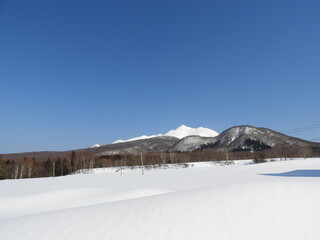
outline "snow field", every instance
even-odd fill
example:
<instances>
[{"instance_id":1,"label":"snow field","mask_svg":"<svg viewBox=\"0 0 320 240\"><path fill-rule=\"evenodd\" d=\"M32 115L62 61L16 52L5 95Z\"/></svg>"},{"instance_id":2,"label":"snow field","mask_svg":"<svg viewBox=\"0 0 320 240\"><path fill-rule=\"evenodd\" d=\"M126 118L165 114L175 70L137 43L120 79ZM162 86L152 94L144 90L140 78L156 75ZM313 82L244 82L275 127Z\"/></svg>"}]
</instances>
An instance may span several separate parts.
<instances>
[{"instance_id":1,"label":"snow field","mask_svg":"<svg viewBox=\"0 0 320 240\"><path fill-rule=\"evenodd\" d=\"M320 221L320 159L301 159L297 160L245 165L219 166L208 163L196 163L193 168L173 169L161 169L146 171L142 177L140 169L124 171L122 178L119 173L108 170L92 174L82 174L56 178L27 179L19 180L6 180L0 182L0 240L19 239L110 239L114 240L131 239L187 239L319 239L320 233L319 225Z\"/></svg>"}]
</instances>

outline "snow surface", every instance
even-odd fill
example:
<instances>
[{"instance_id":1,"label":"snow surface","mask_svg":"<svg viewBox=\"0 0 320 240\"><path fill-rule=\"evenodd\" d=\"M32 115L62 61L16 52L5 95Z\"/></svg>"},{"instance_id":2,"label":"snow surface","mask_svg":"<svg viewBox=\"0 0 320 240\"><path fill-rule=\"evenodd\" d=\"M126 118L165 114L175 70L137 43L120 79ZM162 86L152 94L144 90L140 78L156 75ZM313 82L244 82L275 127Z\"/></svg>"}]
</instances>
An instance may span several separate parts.
<instances>
[{"instance_id":1,"label":"snow surface","mask_svg":"<svg viewBox=\"0 0 320 240\"><path fill-rule=\"evenodd\" d=\"M72 175L64 177L0 181L0 240L31 240L58 239L85 240L89 239L100 240L110 239L115 240L158 240L162 239L176 240L213 239L217 240L242 239L290 240L319 239L320 233L320 159L300 159L287 161L271 162L260 164L250 164L246 161L241 164L223 167L210 162L190 164L194 167L161 169L145 171L145 175L141 175L141 169L125 170L121 176L119 171L115 172L114 169L96 170L100 173Z\"/></svg>"},{"instance_id":2,"label":"snow surface","mask_svg":"<svg viewBox=\"0 0 320 240\"><path fill-rule=\"evenodd\" d=\"M148 136L144 135L139 137L132 138L127 140L118 140L112 143L119 143L131 141L146 139L153 138L153 137L168 136L175 137L181 139L188 136L195 135L203 137L214 137L218 135L219 134L215 131L208 128L200 127L196 128L192 128L184 125L181 125L181 126L174 130L171 130L165 134L160 134Z\"/></svg>"}]
</instances>

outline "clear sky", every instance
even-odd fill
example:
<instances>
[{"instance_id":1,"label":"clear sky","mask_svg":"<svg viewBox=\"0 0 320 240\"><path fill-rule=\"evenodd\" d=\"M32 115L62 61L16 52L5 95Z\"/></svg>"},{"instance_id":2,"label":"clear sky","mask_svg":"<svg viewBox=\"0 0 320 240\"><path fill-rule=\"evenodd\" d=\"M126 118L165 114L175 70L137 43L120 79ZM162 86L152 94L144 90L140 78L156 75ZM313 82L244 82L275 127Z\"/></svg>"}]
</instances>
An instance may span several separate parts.
<instances>
[{"instance_id":1,"label":"clear sky","mask_svg":"<svg viewBox=\"0 0 320 240\"><path fill-rule=\"evenodd\" d=\"M147 1L41 0L0 0L0 153L46 150L63 150L87 147L95 143L106 144L118 139L125 139L145 134L164 133L183 124L193 127L204 126L220 132L231 126L245 124L270 128L279 131L320 123L320 1L269 0L249 1L203 1L171 0ZM300 132L294 135L307 139L320 138L320 128L309 131Z\"/></svg>"}]
</instances>

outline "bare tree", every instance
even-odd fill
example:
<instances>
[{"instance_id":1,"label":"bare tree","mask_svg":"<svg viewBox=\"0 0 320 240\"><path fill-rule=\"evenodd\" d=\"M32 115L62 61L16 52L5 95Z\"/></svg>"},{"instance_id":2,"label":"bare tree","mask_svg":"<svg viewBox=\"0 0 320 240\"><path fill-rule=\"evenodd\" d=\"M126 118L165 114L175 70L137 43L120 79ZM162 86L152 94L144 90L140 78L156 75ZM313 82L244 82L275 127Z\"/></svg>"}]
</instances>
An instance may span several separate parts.
<instances>
[{"instance_id":1,"label":"bare tree","mask_svg":"<svg viewBox=\"0 0 320 240\"><path fill-rule=\"evenodd\" d=\"M55 175L55 160L53 160L52 163L52 176L54 179Z\"/></svg>"},{"instance_id":2,"label":"bare tree","mask_svg":"<svg viewBox=\"0 0 320 240\"><path fill-rule=\"evenodd\" d=\"M60 168L61 176L65 175L64 174L64 168L65 160L66 159L62 158L60 164Z\"/></svg>"},{"instance_id":3,"label":"bare tree","mask_svg":"<svg viewBox=\"0 0 320 240\"><path fill-rule=\"evenodd\" d=\"M139 151L140 155L140 160L142 171L142 175L144 175L144 165L143 152L141 148L139 147L135 148Z\"/></svg>"},{"instance_id":4,"label":"bare tree","mask_svg":"<svg viewBox=\"0 0 320 240\"><path fill-rule=\"evenodd\" d=\"M254 154L254 163L262 163L266 162L265 157L265 156L262 152L258 152Z\"/></svg>"},{"instance_id":5,"label":"bare tree","mask_svg":"<svg viewBox=\"0 0 320 240\"><path fill-rule=\"evenodd\" d=\"M0 179L4 179L6 178L5 174L6 175L7 170L5 162L2 158L0 154Z\"/></svg>"},{"instance_id":6,"label":"bare tree","mask_svg":"<svg viewBox=\"0 0 320 240\"><path fill-rule=\"evenodd\" d=\"M144 175L144 168L143 155L141 148L140 151L140 155L141 163L142 171L142 175Z\"/></svg>"},{"instance_id":7,"label":"bare tree","mask_svg":"<svg viewBox=\"0 0 320 240\"><path fill-rule=\"evenodd\" d=\"M71 167L71 171L76 172L77 169L78 171L77 166L77 157L75 152L73 150L71 153L70 163Z\"/></svg>"},{"instance_id":8,"label":"bare tree","mask_svg":"<svg viewBox=\"0 0 320 240\"><path fill-rule=\"evenodd\" d=\"M287 144L284 142L282 142L275 146L274 150L277 155L278 158L279 156L281 161L283 157L285 161L286 160L288 156L288 152L289 148L288 144Z\"/></svg>"},{"instance_id":9,"label":"bare tree","mask_svg":"<svg viewBox=\"0 0 320 240\"><path fill-rule=\"evenodd\" d=\"M229 161L230 154L228 150L226 150L225 155L226 160L225 163L227 165L234 165L234 161L230 160Z\"/></svg>"},{"instance_id":10,"label":"bare tree","mask_svg":"<svg viewBox=\"0 0 320 240\"><path fill-rule=\"evenodd\" d=\"M312 156L313 151L311 147L305 146L306 147L301 147L300 149L301 155L302 153L303 158L305 158L305 159Z\"/></svg>"},{"instance_id":11,"label":"bare tree","mask_svg":"<svg viewBox=\"0 0 320 240\"><path fill-rule=\"evenodd\" d=\"M172 151L170 152L169 153L171 163L177 163L180 156L178 153Z\"/></svg>"},{"instance_id":12,"label":"bare tree","mask_svg":"<svg viewBox=\"0 0 320 240\"><path fill-rule=\"evenodd\" d=\"M166 165L164 164L166 164L166 160L167 154L165 151L161 151L163 152L160 152L160 158L162 162L162 164Z\"/></svg>"},{"instance_id":13,"label":"bare tree","mask_svg":"<svg viewBox=\"0 0 320 240\"><path fill-rule=\"evenodd\" d=\"M18 163L14 163L14 167L13 171L12 176L13 179L17 179L19 174L19 170L20 164Z\"/></svg>"},{"instance_id":14,"label":"bare tree","mask_svg":"<svg viewBox=\"0 0 320 240\"><path fill-rule=\"evenodd\" d=\"M88 152L83 152L78 154L78 160L80 160L80 169L83 171L87 169L92 169L94 166L94 157L92 153Z\"/></svg>"},{"instance_id":15,"label":"bare tree","mask_svg":"<svg viewBox=\"0 0 320 240\"><path fill-rule=\"evenodd\" d=\"M123 156L121 156L120 159L120 175L122 176L123 160Z\"/></svg>"},{"instance_id":16,"label":"bare tree","mask_svg":"<svg viewBox=\"0 0 320 240\"><path fill-rule=\"evenodd\" d=\"M28 178L31 178L32 174L34 174L35 173L36 163L34 156L32 160L28 160L26 165L28 176Z\"/></svg>"},{"instance_id":17,"label":"bare tree","mask_svg":"<svg viewBox=\"0 0 320 240\"><path fill-rule=\"evenodd\" d=\"M22 179L24 174L25 174L26 170L26 168L28 160L26 156L23 160L23 161L20 162L20 179Z\"/></svg>"}]
</instances>

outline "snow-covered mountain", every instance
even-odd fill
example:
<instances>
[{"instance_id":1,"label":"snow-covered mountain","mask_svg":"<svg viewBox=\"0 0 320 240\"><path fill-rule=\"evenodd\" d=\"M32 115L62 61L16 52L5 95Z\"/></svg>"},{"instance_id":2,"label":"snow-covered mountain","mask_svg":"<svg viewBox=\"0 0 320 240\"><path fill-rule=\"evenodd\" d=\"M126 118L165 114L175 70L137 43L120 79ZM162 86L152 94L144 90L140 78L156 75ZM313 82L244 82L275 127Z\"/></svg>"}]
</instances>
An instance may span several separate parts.
<instances>
[{"instance_id":1,"label":"snow-covered mountain","mask_svg":"<svg viewBox=\"0 0 320 240\"><path fill-rule=\"evenodd\" d=\"M168 133L149 136L143 135L143 136L125 140L119 140L110 145L103 145L110 147L103 153L106 154L110 152L109 148L114 151L115 148L119 150L125 148L130 150L137 145L149 151L157 151L164 150L182 152L206 148L213 148L224 151L259 151L285 145L297 148L301 148L310 147L314 149L319 149L320 145L317 143L313 143L282 134L265 128L259 128L245 125L232 127L219 134L215 131L210 129L201 127L193 128L183 125L182 125L174 130L166 132ZM171 139L161 139L165 137ZM118 147L115 146L121 143Z\"/></svg>"},{"instance_id":2,"label":"snow-covered mountain","mask_svg":"<svg viewBox=\"0 0 320 240\"><path fill-rule=\"evenodd\" d=\"M219 134L215 131L208 128L200 127L196 128L192 128L185 125L181 125L181 126L174 130L171 130L164 134L160 134L148 136L144 135L126 140L118 140L112 143L121 143L126 142L139 140L152 138L156 137L165 136L175 137L181 139L188 136L194 136L192 135L203 137L214 137L218 135Z\"/></svg>"},{"instance_id":3,"label":"snow-covered mountain","mask_svg":"<svg viewBox=\"0 0 320 240\"><path fill-rule=\"evenodd\" d=\"M257 151L270 148L275 147L282 145L293 146L297 148L300 147L311 147L318 148L320 144L311 142L285 135L275 131L265 128L261 128L245 125L230 128L224 131L216 137L212 143L218 148L222 150L235 151Z\"/></svg>"},{"instance_id":4,"label":"snow-covered mountain","mask_svg":"<svg viewBox=\"0 0 320 240\"><path fill-rule=\"evenodd\" d=\"M180 152L189 151L206 148L214 148L219 150L226 151L225 150L233 152L242 151L259 151L269 149L276 147L294 147L296 150L306 148L319 149L320 147L319 143L315 143L296 138L289 136L264 128L259 128L251 126L244 125L230 128L224 131L217 136L213 137L190 136L183 138L172 146L169 150L172 151L176 151Z\"/></svg>"},{"instance_id":5,"label":"snow-covered mountain","mask_svg":"<svg viewBox=\"0 0 320 240\"><path fill-rule=\"evenodd\" d=\"M96 144L88 148L65 151L58 151L50 152L46 151L23 153L1 154L3 158L13 160L19 160L25 157L32 159L33 157L40 161L46 161L47 159L68 158L73 150L78 154L89 152L95 156L112 155L117 154L130 153L135 154L139 153L139 149L149 153L156 152L170 151L179 152L191 151L199 149L213 148L220 151L239 152L247 151L254 152L271 149L278 151L285 148L290 148L296 151L303 151L303 149L309 149L313 154L320 153L320 143L311 142L285 135L269 129L243 125L230 128L217 135L215 131L203 128L191 128L183 125L176 129L165 134L161 134L153 136L144 136L143 139L138 139L114 144L100 145Z\"/></svg>"}]
</instances>

